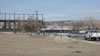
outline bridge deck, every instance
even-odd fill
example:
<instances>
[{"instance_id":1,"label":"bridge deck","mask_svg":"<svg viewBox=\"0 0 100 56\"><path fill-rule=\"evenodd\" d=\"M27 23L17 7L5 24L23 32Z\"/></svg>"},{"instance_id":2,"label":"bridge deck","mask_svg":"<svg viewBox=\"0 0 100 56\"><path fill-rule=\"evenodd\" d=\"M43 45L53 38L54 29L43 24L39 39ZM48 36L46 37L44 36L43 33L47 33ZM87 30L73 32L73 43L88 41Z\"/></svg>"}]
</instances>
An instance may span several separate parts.
<instances>
[{"instance_id":1,"label":"bridge deck","mask_svg":"<svg viewBox=\"0 0 100 56\"><path fill-rule=\"evenodd\" d=\"M25 21L29 21L27 20L0 20L0 22L14 22Z\"/></svg>"}]
</instances>

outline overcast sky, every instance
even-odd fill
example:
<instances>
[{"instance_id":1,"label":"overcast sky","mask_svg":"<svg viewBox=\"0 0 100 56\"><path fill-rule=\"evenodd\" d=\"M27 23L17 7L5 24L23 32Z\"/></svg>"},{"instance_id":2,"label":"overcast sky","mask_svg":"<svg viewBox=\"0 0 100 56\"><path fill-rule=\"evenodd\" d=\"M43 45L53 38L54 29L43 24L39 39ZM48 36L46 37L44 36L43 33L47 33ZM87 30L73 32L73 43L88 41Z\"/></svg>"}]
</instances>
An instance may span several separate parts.
<instances>
[{"instance_id":1,"label":"overcast sky","mask_svg":"<svg viewBox=\"0 0 100 56\"><path fill-rule=\"evenodd\" d=\"M89 17L93 17L99 19L100 17L100 0L0 0L0 11L3 12L10 12L25 13L34 13L36 10L40 12L38 13L44 13L45 19L46 20L50 21L55 20L73 20L73 19L75 20L84 18Z\"/></svg>"}]
</instances>

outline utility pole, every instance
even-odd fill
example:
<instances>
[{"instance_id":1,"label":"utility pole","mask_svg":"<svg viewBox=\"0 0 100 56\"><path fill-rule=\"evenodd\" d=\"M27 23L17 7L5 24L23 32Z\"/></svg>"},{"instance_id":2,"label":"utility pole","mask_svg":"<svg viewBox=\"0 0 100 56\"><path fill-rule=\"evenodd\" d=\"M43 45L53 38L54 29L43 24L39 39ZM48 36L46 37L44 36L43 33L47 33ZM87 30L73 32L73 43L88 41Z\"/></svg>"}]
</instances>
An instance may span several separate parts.
<instances>
[{"instance_id":1,"label":"utility pole","mask_svg":"<svg viewBox=\"0 0 100 56\"><path fill-rule=\"evenodd\" d=\"M23 13L23 22L25 19L25 13Z\"/></svg>"},{"instance_id":2,"label":"utility pole","mask_svg":"<svg viewBox=\"0 0 100 56\"><path fill-rule=\"evenodd\" d=\"M14 18L13 23L14 21L14 25L13 30L15 34L16 32L16 27L15 16L16 14L14 12Z\"/></svg>"},{"instance_id":3,"label":"utility pole","mask_svg":"<svg viewBox=\"0 0 100 56\"><path fill-rule=\"evenodd\" d=\"M34 20L34 13L32 14L33 18L32 16L33 19L31 20Z\"/></svg>"},{"instance_id":4,"label":"utility pole","mask_svg":"<svg viewBox=\"0 0 100 56\"><path fill-rule=\"evenodd\" d=\"M44 27L44 21L43 23L44 18L43 17L43 12L42 14L42 27Z\"/></svg>"},{"instance_id":5,"label":"utility pole","mask_svg":"<svg viewBox=\"0 0 100 56\"><path fill-rule=\"evenodd\" d=\"M45 23L44 20L45 20L43 16L43 12L42 15L42 23L43 29L45 27Z\"/></svg>"},{"instance_id":6,"label":"utility pole","mask_svg":"<svg viewBox=\"0 0 100 56\"><path fill-rule=\"evenodd\" d=\"M36 20L38 20L38 11L36 11Z\"/></svg>"},{"instance_id":7,"label":"utility pole","mask_svg":"<svg viewBox=\"0 0 100 56\"><path fill-rule=\"evenodd\" d=\"M9 31L11 28L11 24L10 20L11 18L11 14L9 12L9 18L8 25Z\"/></svg>"},{"instance_id":8,"label":"utility pole","mask_svg":"<svg viewBox=\"0 0 100 56\"><path fill-rule=\"evenodd\" d=\"M21 22L20 13L17 15L19 15L18 26L18 30L22 29L21 28L20 25L21 27Z\"/></svg>"},{"instance_id":9,"label":"utility pole","mask_svg":"<svg viewBox=\"0 0 100 56\"><path fill-rule=\"evenodd\" d=\"M8 14L4 13L5 16L4 17L5 22L4 23L4 28L5 30L7 26L6 23L7 25L6 20L6 15Z\"/></svg>"}]
</instances>

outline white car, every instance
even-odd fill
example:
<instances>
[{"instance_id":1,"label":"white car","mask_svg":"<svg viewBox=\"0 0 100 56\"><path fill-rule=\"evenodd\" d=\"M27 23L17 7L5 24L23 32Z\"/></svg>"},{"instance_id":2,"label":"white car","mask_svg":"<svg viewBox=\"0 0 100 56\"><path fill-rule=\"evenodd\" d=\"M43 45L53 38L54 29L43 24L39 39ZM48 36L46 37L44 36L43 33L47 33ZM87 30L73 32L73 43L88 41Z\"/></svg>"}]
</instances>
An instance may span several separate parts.
<instances>
[{"instance_id":1,"label":"white car","mask_svg":"<svg viewBox=\"0 0 100 56\"><path fill-rule=\"evenodd\" d=\"M85 40L100 40L100 33L96 31L91 31L87 33L85 37Z\"/></svg>"}]
</instances>

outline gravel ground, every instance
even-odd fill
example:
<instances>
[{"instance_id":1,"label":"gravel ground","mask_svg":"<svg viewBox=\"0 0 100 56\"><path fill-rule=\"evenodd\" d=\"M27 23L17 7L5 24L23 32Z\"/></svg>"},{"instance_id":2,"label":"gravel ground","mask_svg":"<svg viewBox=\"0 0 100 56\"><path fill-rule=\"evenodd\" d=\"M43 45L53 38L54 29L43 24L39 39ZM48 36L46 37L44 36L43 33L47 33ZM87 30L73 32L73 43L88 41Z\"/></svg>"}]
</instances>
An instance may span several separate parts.
<instances>
[{"instance_id":1,"label":"gravel ground","mask_svg":"<svg viewBox=\"0 0 100 56\"><path fill-rule=\"evenodd\" d=\"M80 40L73 39L66 36L59 36L47 35L49 36L45 35L46 36L40 35L36 35L30 36L26 34L20 33L16 34L12 33L9 34L9 32L7 33L0 33L0 56L100 56L100 46L99 44L91 43L84 42L82 39L82 41Z\"/></svg>"}]
</instances>

